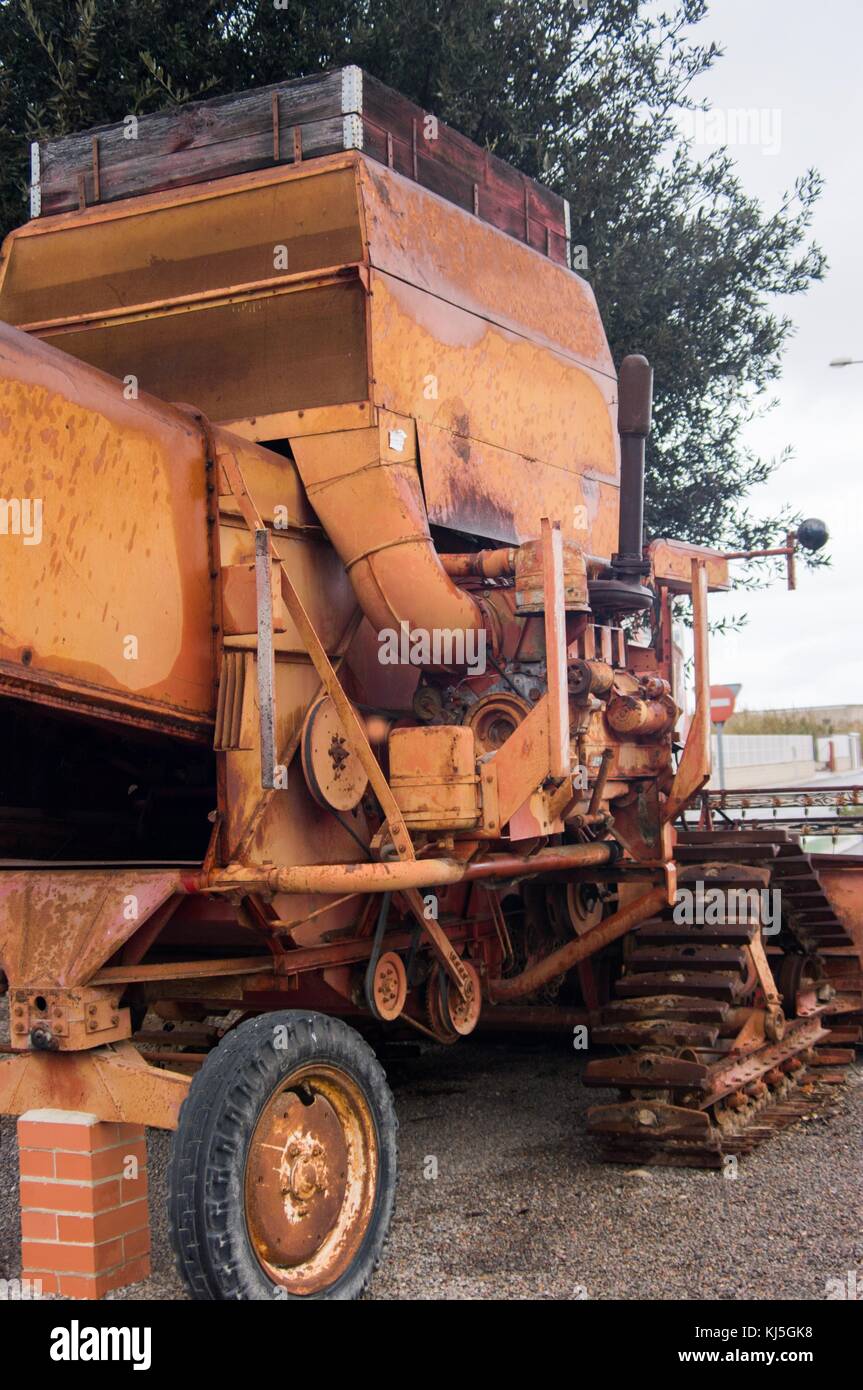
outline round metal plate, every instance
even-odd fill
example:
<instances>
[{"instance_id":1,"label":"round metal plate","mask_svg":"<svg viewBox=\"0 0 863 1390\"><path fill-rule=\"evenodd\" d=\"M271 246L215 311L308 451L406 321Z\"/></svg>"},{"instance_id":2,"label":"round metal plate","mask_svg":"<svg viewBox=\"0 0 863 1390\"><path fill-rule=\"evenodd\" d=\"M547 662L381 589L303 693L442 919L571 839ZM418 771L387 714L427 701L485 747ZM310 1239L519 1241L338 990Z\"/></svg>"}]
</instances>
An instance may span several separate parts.
<instances>
[{"instance_id":1,"label":"round metal plate","mask_svg":"<svg viewBox=\"0 0 863 1390\"><path fill-rule=\"evenodd\" d=\"M311 794L320 805L343 811L353 810L360 803L368 784L368 779L357 754L355 746L344 728L335 706L329 696L324 696L311 707L305 719L301 739L301 758L304 775Z\"/></svg>"},{"instance_id":2,"label":"round metal plate","mask_svg":"<svg viewBox=\"0 0 863 1390\"><path fill-rule=\"evenodd\" d=\"M269 1108L256 1130L256 1142L250 1154L247 1169L247 1195L249 1220L258 1250L267 1263L294 1268L314 1256L334 1224L344 1198L347 1167L347 1147L339 1120L325 1096L317 1096L306 1106L295 1092L283 1092Z\"/></svg>"}]
</instances>

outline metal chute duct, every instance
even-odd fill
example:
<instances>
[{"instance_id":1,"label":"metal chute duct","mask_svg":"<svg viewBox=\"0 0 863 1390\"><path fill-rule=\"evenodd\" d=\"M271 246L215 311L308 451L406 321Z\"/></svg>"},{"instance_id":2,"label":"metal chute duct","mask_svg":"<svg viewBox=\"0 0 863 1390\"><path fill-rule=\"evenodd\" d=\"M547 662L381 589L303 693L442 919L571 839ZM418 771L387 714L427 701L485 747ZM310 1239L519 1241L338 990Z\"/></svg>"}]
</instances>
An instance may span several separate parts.
<instances>
[{"instance_id":1,"label":"metal chute duct","mask_svg":"<svg viewBox=\"0 0 863 1390\"><path fill-rule=\"evenodd\" d=\"M412 631L488 632L492 624L475 598L457 586L445 569L432 541L418 470L413 421L404 421L397 458L390 441L396 432L380 427L292 439L292 449L311 503L348 574L363 613L378 633L388 629L398 631L406 623Z\"/></svg>"}]
</instances>

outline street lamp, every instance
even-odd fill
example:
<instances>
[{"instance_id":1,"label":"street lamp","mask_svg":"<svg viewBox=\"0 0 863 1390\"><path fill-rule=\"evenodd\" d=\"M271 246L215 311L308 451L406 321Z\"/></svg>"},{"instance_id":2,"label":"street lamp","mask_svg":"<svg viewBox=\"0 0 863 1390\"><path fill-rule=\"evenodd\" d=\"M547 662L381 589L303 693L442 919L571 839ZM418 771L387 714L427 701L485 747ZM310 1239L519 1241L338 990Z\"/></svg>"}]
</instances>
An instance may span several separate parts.
<instances>
[{"instance_id":1,"label":"street lamp","mask_svg":"<svg viewBox=\"0 0 863 1390\"><path fill-rule=\"evenodd\" d=\"M830 360L829 367L843 367L856 364L863 364L863 359L853 359L849 357L841 357Z\"/></svg>"}]
</instances>

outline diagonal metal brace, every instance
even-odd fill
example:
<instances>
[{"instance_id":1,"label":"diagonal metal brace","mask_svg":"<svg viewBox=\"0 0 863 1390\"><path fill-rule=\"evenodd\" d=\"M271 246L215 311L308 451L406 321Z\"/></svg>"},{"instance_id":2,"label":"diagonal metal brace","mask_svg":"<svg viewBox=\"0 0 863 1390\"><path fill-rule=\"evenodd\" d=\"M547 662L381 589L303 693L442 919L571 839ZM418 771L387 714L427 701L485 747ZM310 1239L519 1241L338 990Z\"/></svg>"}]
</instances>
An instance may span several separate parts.
<instances>
[{"instance_id":1,"label":"diagonal metal brace","mask_svg":"<svg viewBox=\"0 0 863 1390\"><path fill-rule=\"evenodd\" d=\"M219 451L219 460L247 527L256 535L256 576L258 587L259 639L262 625L261 612L262 589L268 586L258 574L258 564L263 565L264 540L258 538L262 532L266 539L266 579L269 584L270 555L279 562L282 599L299 633L322 684L331 698L384 813L390 837L400 860L415 860L416 856L411 838L402 814L370 743L364 726L347 696L291 579L284 562L273 550L271 536L246 486L242 472L232 449ZM404 895L416 919L428 937L431 948L463 999L469 998L473 984L461 959L444 931L434 919L426 917L422 896L417 889L406 889ZM274 721L275 713L272 695L272 664L270 670L270 708L273 718L268 767L273 771L275 762ZM272 601L270 596L269 637L272 644ZM262 742L262 763L266 751ZM259 669L259 694L262 679ZM267 775L264 764L261 775Z\"/></svg>"}]
</instances>

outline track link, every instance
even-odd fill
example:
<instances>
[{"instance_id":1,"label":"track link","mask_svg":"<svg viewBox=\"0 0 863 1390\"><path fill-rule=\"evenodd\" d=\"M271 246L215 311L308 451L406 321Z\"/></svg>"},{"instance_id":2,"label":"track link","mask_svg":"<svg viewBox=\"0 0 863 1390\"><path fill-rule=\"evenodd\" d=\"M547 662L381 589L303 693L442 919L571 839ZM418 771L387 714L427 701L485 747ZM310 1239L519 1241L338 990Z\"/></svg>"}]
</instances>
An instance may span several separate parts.
<instances>
[{"instance_id":1,"label":"track link","mask_svg":"<svg viewBox=\"0 0 863 1390\"><path fill-rule=\"evenodd\" d=\"M787 1021L777 1029L770 1026L752 952L762 943L762 927L754 899L743 915L727 913L702 925L673 922L671 910L641 926L627 942L625 969L592 1037L596 1044L628 1049L621 1055L592 1060L584 1072L587 1086L619 1088L619 1101L590 1108L587 1127L601 1142L603 1159L630 1164L723 1168L730 1159L747 1154L779 1130L824 1108L854 1054L830 1028L838 996L818 950L853 946L824 893L809 857L787 830L683 832L677 847L680 886L715 885L745 891L779 887L782 891L782 946L766 941L772 971L780 981Z\"/></svg>"}]
</instances>

